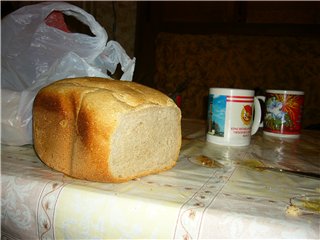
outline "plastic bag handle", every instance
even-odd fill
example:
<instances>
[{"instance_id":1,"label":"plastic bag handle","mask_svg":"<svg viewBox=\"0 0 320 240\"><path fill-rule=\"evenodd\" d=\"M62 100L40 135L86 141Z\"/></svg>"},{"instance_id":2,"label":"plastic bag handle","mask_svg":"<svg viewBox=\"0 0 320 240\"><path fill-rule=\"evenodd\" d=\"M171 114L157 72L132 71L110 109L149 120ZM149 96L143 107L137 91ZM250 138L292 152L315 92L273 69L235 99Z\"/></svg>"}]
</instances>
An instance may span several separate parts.
<instances>
[{"instance_id":1,"label":"plastic bag handle","mask_svg":"<svg viewBox=\"0 0 320 240\"><path fill-rule=\"evenodd\" d=\"M68 16L72 16L84 24L87 25L94 36L97 46L97 48L102 48L106 46L108 38L108 35L106 31L95 19L92 15L88 13L84 10L74 5L68 3L62 2L51 2L49 3L45 2L40 4L44 5L43 6L42 10L42 16L41 16L43 23L44 27L48 27L48 26L45 22L45 20L51 13L55 11L59 11ZM97 53L97 55L93 55L88 58L89 62L93 61L98 55ZM73 34L61 31L62 33L60 34Z\"/></svg>"},{"instance_id":2,"label":"plastic bag handle","mask_svg":"<svg viewBox=\"0 0 320 240\"><path fill-rule=\"evenodd\" d=\"M88 26L93 34L97 37L103 39L107 42L108 35L104 28L97 22L93 16L82 9L73 5L68 4L64 3L62 4L60 3L56 5L53 4L52 8L54 8L47 14L49 15L52 11L57 10L55 11L60 11L66 15L75 17L77 19Z\"/></svg>"}]
</instances>

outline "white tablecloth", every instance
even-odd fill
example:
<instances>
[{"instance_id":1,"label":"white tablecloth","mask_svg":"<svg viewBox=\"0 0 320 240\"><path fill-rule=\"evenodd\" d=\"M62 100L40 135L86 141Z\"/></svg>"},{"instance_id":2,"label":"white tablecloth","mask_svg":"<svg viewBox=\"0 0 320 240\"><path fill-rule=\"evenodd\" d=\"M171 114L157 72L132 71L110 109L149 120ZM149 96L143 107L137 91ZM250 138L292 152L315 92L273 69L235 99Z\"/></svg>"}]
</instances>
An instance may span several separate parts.
<instances>
[{"instance_id":1,"label":"white tablecloth","mask_svg":"<svg viewBox=\"0 0 320 240\"><path fill-rule=\"evenodd\" d=\"M124 183L118 184L89 182L70 178L45 166L37 157L32 146L15 147L2 145L1 158L1 185L2 189L1 202L1 213L2 239L106 239L110 238L177 239L230 238L320 238L320 178L292 174L282 171L264 170L258 167L272 167L317 173L320 173L320 139L319 132L304 132L300 139L290 141L264 137L261 132L254 136L249 147L225 147L205 142L205 127L202 121L183 120L183 144L177 165L172 169L157 175L152 175ZM217 163L210 167L204 167L199 159L209 158ZM289 210L296 210L296 215Z\"/></svg>"}]
</instances>

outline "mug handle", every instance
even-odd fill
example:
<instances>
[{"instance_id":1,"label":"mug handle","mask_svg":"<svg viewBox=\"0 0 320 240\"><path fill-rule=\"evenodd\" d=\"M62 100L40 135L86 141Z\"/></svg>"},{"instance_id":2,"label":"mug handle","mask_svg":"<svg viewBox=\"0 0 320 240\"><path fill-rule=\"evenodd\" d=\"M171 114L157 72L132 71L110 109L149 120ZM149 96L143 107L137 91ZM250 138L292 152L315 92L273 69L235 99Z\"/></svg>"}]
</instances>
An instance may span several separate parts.
<instances>
[{"instance_id":1,"label":"mug handle","mask_svg":"<svg viewBox=\"0 0 320 240\"><path fill-rule=\"evenodd\" d=\"M263 101L265 104L265 101L266 97L264 96L256 96L257 99ZM263 121L260 122L260 127L263 127ZM261 119L262 121L263 119L263 115Z\"/></svg>"},{"instance_id":2,"label":"mug handle","mask_svg":"<svg viewBox=\"0 0 320 240\"><path fill-rule=\"evenodd\" d=\"M255 97L254 98L254 120L252 125L251 134L252 135L253 135L258 131L259 127L262 127L263 125L263 121L260 125L260 123L262 116L262 111L261 106L259 100L260 98L263 101L265 101L265 98L262 96L257 96Z\"/></svg>"}]
</instances>

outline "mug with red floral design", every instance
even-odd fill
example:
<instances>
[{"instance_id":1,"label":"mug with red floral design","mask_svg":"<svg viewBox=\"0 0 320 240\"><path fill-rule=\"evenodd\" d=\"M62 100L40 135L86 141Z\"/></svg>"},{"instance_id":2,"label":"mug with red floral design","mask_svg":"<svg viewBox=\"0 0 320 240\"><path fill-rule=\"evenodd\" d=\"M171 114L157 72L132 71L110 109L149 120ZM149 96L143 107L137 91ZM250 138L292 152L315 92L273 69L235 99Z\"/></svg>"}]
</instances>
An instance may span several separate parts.
<instances>
[{"instance_id":1,"label":"mug with red floral design","mask_svg":"<svg viewBox=\"0 0 320 240\"><path fill-rule=\"evenodd\" d=\"M302 124L302 117L304 98L304 92L300 91L282 90L266 90L265 101L265 106L263 126L263 133L266 135L271 136L291 138L299 138L301 132Z\"/></svg>"}]
</instances>

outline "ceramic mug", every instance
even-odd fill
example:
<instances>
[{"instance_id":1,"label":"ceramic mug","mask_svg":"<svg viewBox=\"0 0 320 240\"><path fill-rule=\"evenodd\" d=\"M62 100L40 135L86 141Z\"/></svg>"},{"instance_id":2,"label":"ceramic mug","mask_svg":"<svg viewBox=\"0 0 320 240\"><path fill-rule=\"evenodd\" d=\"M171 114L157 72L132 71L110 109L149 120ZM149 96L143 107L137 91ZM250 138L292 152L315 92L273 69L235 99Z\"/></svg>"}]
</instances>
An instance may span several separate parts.
<instances>
[{"instance_id":1,"label":"ceramic mug","mask_svg":"<svg viewBox=\"0 0 320 240\"><path fill-rule=\"evenodd\" d=\"M260 126L261 112L261 106L258 99L254 95L254 91L252 90L227 88L210 88L209 92L208 109L208 122L207 141L216 144L230 146L246 146L250 144L251 136L256 133Z\"/></svg>"},{"instance_id":2,"label":"ceramic mug","mask_svg":"<svg viewBox=\"0 0 320 240\"><path fill-rule=\"evenodd\" d=\"M304 91L276 90L266 90L266 93L264 97L257 97L265 102L265 109L263 119L263 132L265 135L278 137L293 138L299 138L301 132L302 124L302 117L304 98Z\"/></svg>"}]
</instances>

